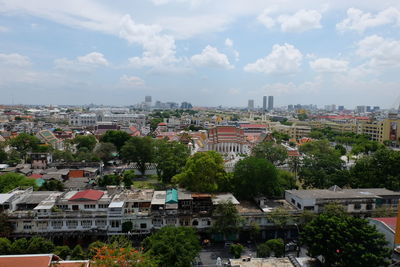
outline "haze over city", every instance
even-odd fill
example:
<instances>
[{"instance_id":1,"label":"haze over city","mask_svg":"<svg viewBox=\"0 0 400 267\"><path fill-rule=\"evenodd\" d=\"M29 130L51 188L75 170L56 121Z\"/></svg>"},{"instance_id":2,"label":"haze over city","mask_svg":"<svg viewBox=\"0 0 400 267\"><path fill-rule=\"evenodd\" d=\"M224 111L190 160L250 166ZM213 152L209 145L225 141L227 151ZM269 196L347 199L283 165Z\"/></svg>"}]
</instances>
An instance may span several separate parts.
<instances>
[{"instance_id":1,"label":"haze over city","mask_svg":"<svg viewBox=\"0 0 400 267\"><path fill-rule=\"evenodd\" d=\"M400 31L400 1L202 1L198 0L106 1L42 1L2 0L0 4L0 100L1 104L97 104L128 105L140 102L147 95L152 95L154 100L169 101L188 101L197 106L247 106L247 99L255 99L255 106L262 106L262 95L275 95L275 106L300 103L323 105L336 103L352 108L358 105L376 105L386 108L392 108L399 93Z\"/></svg>"}]
</instances>

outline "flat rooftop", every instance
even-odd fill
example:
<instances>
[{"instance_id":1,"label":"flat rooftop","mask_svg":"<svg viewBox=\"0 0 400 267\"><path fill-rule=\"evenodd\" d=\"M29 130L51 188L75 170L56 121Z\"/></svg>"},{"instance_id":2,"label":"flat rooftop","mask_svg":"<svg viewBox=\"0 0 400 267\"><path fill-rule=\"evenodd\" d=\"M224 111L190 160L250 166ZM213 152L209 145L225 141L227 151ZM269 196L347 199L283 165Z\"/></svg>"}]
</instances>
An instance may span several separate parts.
<instances>
[{"instance_id":1,"label":"flat rooftop","mask_svg":"<svg viewBox=\"0 0 400 267\"><path fill-rule=\"evenodd\" d=\"M304 199L330 199L351 198L358 199L373 198L378 198L386 196L400 196L400 192L396 192L382 188L374 188L346 189L339 189L338 190L322 189L298 190L286 190L286 192L297 196Z\"/></svg>"}]
</instances>

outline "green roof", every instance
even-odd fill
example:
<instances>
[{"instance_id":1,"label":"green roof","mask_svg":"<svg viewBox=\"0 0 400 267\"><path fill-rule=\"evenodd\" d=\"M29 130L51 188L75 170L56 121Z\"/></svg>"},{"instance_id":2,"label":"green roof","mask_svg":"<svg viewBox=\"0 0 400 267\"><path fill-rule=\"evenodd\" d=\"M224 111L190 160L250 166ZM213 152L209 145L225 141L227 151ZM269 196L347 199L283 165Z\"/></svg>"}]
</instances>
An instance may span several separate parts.
<instances>
[{"instance_id":1,"label":"green roof","mask_svg":"<svg viewBox=\"0 0 400 267\"><path fill-rule=\"evenodd\" d=\"M45 182L45 180L41 178L37 178L39 179L35 179L35 182L38 187L41 187Z\"/></svg>"},{"instance_id":2,"label":"green roof","mask_svg":"<svg viewBox=\"0 0 400 267\"><path fill-rule=\"evenodd\" d=\"M165 203L171 204L174 203L178 203L178 194L176 189L168 189L166 192L166 199Z\"/></svg>"}]
</instances>

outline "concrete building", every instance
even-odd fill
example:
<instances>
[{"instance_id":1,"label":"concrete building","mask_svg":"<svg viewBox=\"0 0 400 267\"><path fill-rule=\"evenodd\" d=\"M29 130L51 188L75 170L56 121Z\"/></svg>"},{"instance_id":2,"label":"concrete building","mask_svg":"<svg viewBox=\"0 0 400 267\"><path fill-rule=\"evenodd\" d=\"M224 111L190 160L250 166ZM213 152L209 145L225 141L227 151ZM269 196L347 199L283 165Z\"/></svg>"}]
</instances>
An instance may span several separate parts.
<instances>
[{"instance_id":1,"label":"concrete building","mask_svg":"<svg viewBox=\"0 0 400 267\"><path fill-rule=\"evenodd\" d=\"M263 96L263 111L266 111L268 107L267 106L267 96Z\"/></svg>"},{"instance_id":2,"label":"concrete building","mask_svg":"<svg viewBox=\"0 0 400 267\"><path fill-rule=\"evenodd\" d=\"M336 186L327 189L299 190L285 190L285 198L287 202L291 204L299 210L309 210L318 213L322 212L325 205L334 202L343 205L345 212L359 214L370 214L376 207L383 206L388 207L393 209L397 209L397 204L400 197L400 192L396 192L382 188L356 189L342 189Z\"/></svg>"},{"instance_id":3,"label":"concrete building","mask_svg":"<svg viewBox=\"0 0 400 267\"><path fill-rule=\"evenodd\" d=\"M94 113L86 113L84 114L74 114L70 115L69 122L70 125L73 126L92 126L96 125L97 121L97 115Z\"/></svg>"},{"instance_id":4,"label":"concrete building","mask_svg":"<svg viewBox=\"0 0 400 267\"><path fill-rule=\"evenodd\" d=\"M268 110L271 111L274 109L274 97L272 96L268 96Z\"/></svg>"},{"instance_id":5,"label":"concrete building","mask_svg":"<svg viewBox=\"0 0 400 267\"><path fill-rule=\"evenodd\" d=\"M254 100L253 99L249 99L248 102L248 110L251 110L249 111L254 110Z\"/></svg>"}]
</instances>

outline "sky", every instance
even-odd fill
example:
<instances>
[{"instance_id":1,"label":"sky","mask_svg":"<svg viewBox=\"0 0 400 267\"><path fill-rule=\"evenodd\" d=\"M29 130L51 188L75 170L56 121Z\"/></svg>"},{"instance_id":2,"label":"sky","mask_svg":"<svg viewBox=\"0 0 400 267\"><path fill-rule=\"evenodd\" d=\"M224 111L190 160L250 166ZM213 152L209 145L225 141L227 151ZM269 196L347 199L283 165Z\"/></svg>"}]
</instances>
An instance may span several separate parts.
<instances>
[{"instance_id":1,"label":"sky","mask_svg":"<svg viewBox=\"0 0 400 267\"><path fill-rule=\"evenodd\" d=\"M43 0L0 0L0 104L80 104L131 105L144 101L144 95L151 95L153 100L181 102L187 100L195 106L246 106L249 99L254 99L256 106L262 106L262 96L274 95L276 107L291 104L343 105L349 109L357 105L377 105L383 108L391 108L400 104L400 0L337 0L333 1L313 0L123 0L116 1L98 0L71 0L65 1Z\"/></svg>"}]
</instances>

